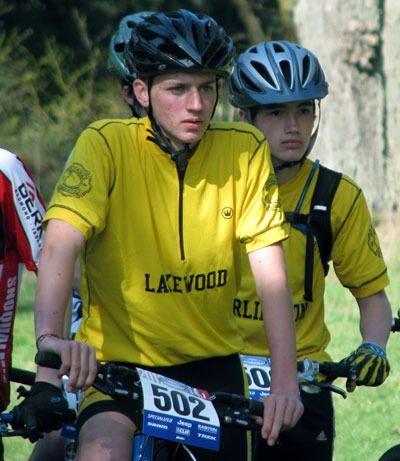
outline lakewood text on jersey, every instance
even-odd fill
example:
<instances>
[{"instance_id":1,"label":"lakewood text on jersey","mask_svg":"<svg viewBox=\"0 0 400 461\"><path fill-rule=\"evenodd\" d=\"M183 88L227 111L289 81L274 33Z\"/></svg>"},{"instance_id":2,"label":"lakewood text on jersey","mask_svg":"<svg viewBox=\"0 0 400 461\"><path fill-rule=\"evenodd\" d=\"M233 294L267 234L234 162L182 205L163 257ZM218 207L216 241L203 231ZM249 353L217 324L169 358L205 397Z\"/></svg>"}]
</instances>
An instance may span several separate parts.
<instances>
[{"instance_id":1,"label":"lakewood text on jersey","mask_svg":"<svg viewBox=\"0 0 400 461\"><path fill-rule=\"evenodd\" d=\"M226 285L228 272L225 268L207 273L193 274L184 276L180 276L172 274L161 274L157 275L146 273L145 276L145 291L156 293L188 293L192 291L202 291L217 288Z\"/></svg>"}]
</instances>

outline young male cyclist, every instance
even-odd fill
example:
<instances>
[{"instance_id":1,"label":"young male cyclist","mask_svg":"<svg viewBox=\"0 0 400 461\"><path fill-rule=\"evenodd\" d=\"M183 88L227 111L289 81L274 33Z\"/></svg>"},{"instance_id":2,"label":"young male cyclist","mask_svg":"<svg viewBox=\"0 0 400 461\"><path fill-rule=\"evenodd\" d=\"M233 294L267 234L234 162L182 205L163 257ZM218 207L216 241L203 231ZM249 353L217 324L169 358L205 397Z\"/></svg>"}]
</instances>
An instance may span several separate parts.
<instances>
[{"instance_id":1,"label":"young male cyclist","mask_svg":"<svg viewBox=\"0 0 400 461\"><path fill-rule=\"evenodd\" d=\"M140 12L134 14L128 15L122 18L115 34L110 38L109 51L107 65L109 71L120 79L121 83L123 98L131 110L133 116L140 117L145 115L145 111L138 103L133 94L132 84L134 77L126 65L124 52L125 48L129 41L133 28L151 12ZM48 460L53 461L63 461L66 441L65 437L61 436L60 431L53 431L37 441L28 461L44 461ZM71 306L71 316L70 329L71 337L74 337L76 333L82 318L82 302L79 291L79 280L75 280ZM76 264L75 279L79 278L79 264ZM25 401L22 406L25 407L30 403ZM36 395L35 399L41 399L41 396Z\"/></svg>"},{"instance_id":2,"label":"young male cyclist","mask_svg":"<svg viewBox=\"0 0 400 461\"><path fill-rule=\"evenodd\" d=\"M96 372L96 360L122 362L151 369L197 387L240 393L245 393L245 381L238 353L244 347L231 308L239 274L238 241L246 246L264 311L266 329L274 362L271 396L266 399L262 433L270 445L274 443L281 428L292 427L300 417L303 407L299 400L296 378L294 326L281 241L286 238L276 185L269 159L267 144L259 131L242 123L210 123L217 101L218 79L227 75L233 51L233 44L220 26L210 17L180 10L172 13L152 14L136 26L126 51L127 60L138 78L133 82L136 99L147 111L148 117L99 121L89 126L81 135L56 189L44 220L47 226L36 300L36 329L38 349L60 353L63 363L59 374L69 371L70 387L87 389L93 382ZM141 422L141 409L133 401L120 403L90 388L81 407L78 423L80 427L77 460L131 459L133 433ZM80 255L82 275L83 319L74 342L62 338L62 326L75 260ZM246 435L233 430L223 430L220 459L247 459ZM56 384L57 380L53 371L41 368L37 378ZM213 454L198 449L198 459L211 459Z\"/></svg>"},{"instance_id":3,"label":"young male cyclist","mask_svg":"<svg viewBox=\"0 0 400 461\"><path fill-rule=\"evenodd\" d=\"M328 93L328 86L322 69L315 55L300 45L283 41L261 42L249 48L238 57L229 80L230 98L233 105L240 108L240 118L258 127L269 142L283 207L290 223L289 238L283 244L288 267L289 281L294 302L293 310L296 323L297 357L324 360L331 359L326 351L331 336L324 319L324 300L325 276L317 242L311 232L309 221L300 218L309 214L311 201L321 166L307 158L317 136L320 102ZM349 391L356 385L377 386L385 380L389 372L385 349L390 330L391 310L384 289L388 282L387 271L362 190L347 176L342 174L330 211L330 222L333 243L331 257L336 274L342 285L350 290L359 306L362 343L346 360L352 364L352 378L347 383ZM332 459L334 431L332 400L329 391L325 390L318 394L302 393L305 412L298 425L280 436L280 443L272 447L260 441L257 460L283 460L326 461ZM258 309L259 302L247 263L243 260L244 267L239 292L233 308L245 341L245 354L269 357L262 332L262 316Z\"/></svg>"}]
</instances>

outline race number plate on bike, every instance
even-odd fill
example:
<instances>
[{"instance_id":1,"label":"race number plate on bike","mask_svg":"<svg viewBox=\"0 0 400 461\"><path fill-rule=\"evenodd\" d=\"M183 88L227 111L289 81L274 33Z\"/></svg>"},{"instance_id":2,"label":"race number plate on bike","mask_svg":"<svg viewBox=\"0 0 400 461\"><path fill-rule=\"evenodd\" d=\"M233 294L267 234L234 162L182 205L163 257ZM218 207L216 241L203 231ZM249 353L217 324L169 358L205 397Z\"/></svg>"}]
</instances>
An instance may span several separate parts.
<instances>
[{"instance_id":1,"label":"race number plate on bike","mask_svg":"<svg viewBox=\"0 0 400 461\"><path fill-rule=\"evenodd\" d=\"M249 395L251 399L258 400L270 394L271 366L270 358L264 357L241 355L241 359L249 382Z\"/></svg>"},{"instance_id":2,"label":"race number plate on bike","mask_svg":"<svg viewBox=\"0 0 400 461\"><path fill-rule=\"evenodd\" d=\"M220 425L218 416L212 403L208 398L207 392L197 389L161 375L145 370L137 368L140 377L143 390L144 402L143 432L156 437L218 451L220 436Z\"/></svg>"}]
</instances>

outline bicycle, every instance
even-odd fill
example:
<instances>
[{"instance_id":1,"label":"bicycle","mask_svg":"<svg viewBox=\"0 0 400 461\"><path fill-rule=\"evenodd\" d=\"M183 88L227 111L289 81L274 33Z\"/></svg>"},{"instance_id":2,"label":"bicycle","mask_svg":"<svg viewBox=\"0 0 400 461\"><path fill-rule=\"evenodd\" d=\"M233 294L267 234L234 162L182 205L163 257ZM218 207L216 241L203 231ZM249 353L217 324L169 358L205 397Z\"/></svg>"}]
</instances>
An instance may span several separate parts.
<instances>
[{"instance_id":1,"label":"bicycle","mask_svg":"<svg viewBox=\"0 0 400 461\"><path fill-rule=\"evenodd\" d=\"M166 378L160 381L155 380L154 374L140 369L130 368L113 363L99 364L97 377L92 387L115 398L141 400L145 402L147 393L153 393L154 404L160 414L149 410L149 405L144 404L144 432L135 435L133 461L139 461L175 459L179 450L183 450L186 456L192 460L196 460L188 445L192 445L217 451L219 439L219 422L223 425L234 425L244 430L254 430L260 427L254 420L253 416L263 416L263 402L254 401L243 396L221 392L209 393L190 389L189 396L185 392L187 387L181 383L174 389L173 380ZM57 355L45 353L38 353L35 360L37 364L52 368L59 368L60 360ZM171 425L176 431L176 435L159 433L160 426L172 423L173 416L168 416L175 412L178 416L176 426ZM176 449L171 458L161 458L159 452L163 451L162 456L166 456L165 451L165 443L164 438L177 444ZM15 425L15 420L9 417L8 424ZM213 411L218 419L217 427L213 418ZM153 382L146 382L146 375L150 376ZM12 435L25 435L19 430ZM164 384L171 384L171 388L165 387Z\"/></svg>"},{"instance_id":2,"label":"bicycle","mask_svg":"<svg viewBox=\"0 0 400 461\"><path fill-rule=\"evenodd\" d=\"M400 461L400 444L399 444L390 448L385 452L383 454L379 459L378 461ZM398 309L397 313L397 317L393 317L392 320L391 332L400 332L400 309Z\"/></svg>"}]
</instances>

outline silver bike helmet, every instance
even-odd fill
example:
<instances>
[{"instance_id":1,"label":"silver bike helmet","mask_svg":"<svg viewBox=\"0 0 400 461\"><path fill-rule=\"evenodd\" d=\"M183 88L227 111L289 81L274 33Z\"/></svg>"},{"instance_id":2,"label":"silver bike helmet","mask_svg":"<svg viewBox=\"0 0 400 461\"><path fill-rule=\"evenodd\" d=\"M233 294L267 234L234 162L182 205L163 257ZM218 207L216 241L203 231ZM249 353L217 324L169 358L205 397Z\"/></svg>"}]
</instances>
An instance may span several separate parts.
<instances>
[{"instance_id":1,"label":"silver bike helmet","mask_svg":"<svg viewBox=\"0 0 400 461\"><path fill-rule=\"evenodd\" d=\"M284 163L275 167L276 171L302 163L306 157L311 151L318 134L320 118L320 102L328 93L328 84L325 79L325 75L317 58L311 51L297 44L285 41L271 41L260 43L249 48L241 54L235 63L228 81L230 102L235 106L247 112L248 121L253 122L255 111L258 107L273 104L281 104L314 99L317 115L312 135L308 146L303 156L300 160Z\"/></svg>"},{"instance_id":2,"label":"silver bike helmet","mask_svg":"<svg viewBox=\"0 0 400 461\"><path fill-rule=\"evenodd\" d=\"M304 100L320 100L328 94L328 86L322 69L316 56L309 50L297 44L284 41L263 42L249 48L241 54L235 63L229 79L229 86L230 100L233 105L242 109L263 105L294 102Z\"/></svg>"}]
</instances>

